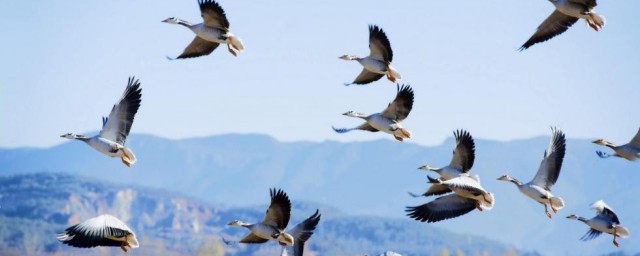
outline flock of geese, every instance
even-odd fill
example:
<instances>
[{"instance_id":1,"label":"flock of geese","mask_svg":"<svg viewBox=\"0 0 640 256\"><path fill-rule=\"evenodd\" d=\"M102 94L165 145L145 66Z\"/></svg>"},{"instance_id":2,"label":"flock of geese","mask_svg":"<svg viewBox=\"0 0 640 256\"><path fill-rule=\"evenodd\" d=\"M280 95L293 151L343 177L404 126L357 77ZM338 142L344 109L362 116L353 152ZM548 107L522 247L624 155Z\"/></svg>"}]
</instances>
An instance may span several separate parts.
<instances>
[{"instance_id":1,"label":"flock of geese","mask_svg":"<svg viewBox=\"0 0 640 256\"><path fill-rule=\"evenodd\" d=\"M482 188L479 176L470 174L475 160L475 143L470 133L464 130L456 130L454 134L456 143L450 164L439 169L425 164L418 169L438 173L438 178L427 177L431 186L422 194L409 193L415 197L440 196L432 201L415 207L407 207L406 212L409 217L422 222L436 222L461 216L476 209L480 211L492 209L495 203L494 195ZM227 225L247 228L250 233L237 242L223 239L226 244L244 243L255 244L272 240L283 246L282 256L291 251L296 256L303 256L304 244L312 235L321 218L319 211L287 231L292 202L283 190L270 189L271 202L261 222L252 224L237 220L231 221ZM141 102L140 81L131 76L120 100L114 105L109 116L102 119L102 131L92 138L72 133L63 134L63 138L82 141L94 149L111 157L118 157L128 168L137 161L134 152L124 145ZM229 52L235 56L244 49L242 40L231 33L226 15L221 6L213 0L198 0L203 23L194 24L174 17L166 19L161 22L181 25L188 28L196 35L193 40L176 59L199 57L210 54L221 44L226 44ZM565 206L563 199L553 194L551 190L559 177L566 148L565 134L557 128L552 128L552 136L537 173L529 183L523 183L507 175L501 176L498 180L510 182L516 185L521 193L543 205L547 216L552 217L549 208L555 213ZM110 215L101 215L70 227L58 236L58 240L67 245L83 248L102 246L119 246L123 251L140 246L134 232L123 222ZM398 85L395 99L381 112L368 115L350 110L342 115L363 119L364 123L352 128L332 128L340 134L356 130L375 132L381 131L392 135L399 141L412 138L412 133L402 126L402 121L408 117L414 103L414 92L410 85ZM564 32L579 19L584 19L588 25L597 31L605 25L604 17L594 12L596 0L548 0L555 6L555 10L538 28L534 35L521 46L520 50L524 50L535 44L546 41ZM363 58L346 54L338 58L349 61L357 61L364 69L350 84L362 85L374 82L385 76L392 82L402 79L402 75L392 66L393 53L389 39L379 26L369 25L369 55ZM589 219L570 214L567 218L582 221L591 228L581 239L590 240L604 232L613 235L613 244L618 247L617 237L624 238L629 237L629 231L623 226L611 208L600 199L591 206L597 213L596 217ZM640 157L640 129L631 142L620 147L602 139L592 142L612 148L614 155L597 151L597 155L603 158L614 156L633 161Z\"/></svg>"}]
</instances>

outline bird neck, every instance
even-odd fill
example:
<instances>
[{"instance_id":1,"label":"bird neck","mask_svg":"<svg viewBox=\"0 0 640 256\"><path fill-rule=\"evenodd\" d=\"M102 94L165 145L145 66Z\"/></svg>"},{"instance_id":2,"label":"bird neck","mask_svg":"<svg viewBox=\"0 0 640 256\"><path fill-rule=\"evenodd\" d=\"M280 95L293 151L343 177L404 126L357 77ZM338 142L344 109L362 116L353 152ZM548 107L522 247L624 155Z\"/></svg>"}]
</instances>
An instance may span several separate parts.
<instances>
[{"instance_id":1,"label":"bird neck","mask_svg":"<svg viewBox=\"0 0 640 256\"><path fill-rule=\"evenodd\" d=\"M584 223L587 223L588 220L586 218L578 216L576 216L576 220L580 221Z\"/></svg>"},{"instance_id":2,"label":"bird neck","mask_svg":"<svg viewBox=\"0 0 640 256\"><path fill-rule=\"evenodd\" d=\"M519 187L523 185L519 180L515 179L516 178L509 177L509 181Z\"/></svg>"},{"instance_id":3,"label":"bird neck","mask_svg":"<svg viewBox=\"0 0 640 256\"><path fill-rule=\"evenodd\" d=\"M85 137L87 136L81 135L77 135L73 138L76 140L79 140L85 142L89 141L90 138Z\"/></svg>"},{"instance_id":4,"label":"bird neck","mask_svg":"<svg viewBox=\"0 0 640 256\"><path fill-rule=\"evenodd\" d=\"M179 19L177 19L177 24L179 24L188 28L192 28L193 26L193 24L187 21Z\"/></svg>"}]
</instances>

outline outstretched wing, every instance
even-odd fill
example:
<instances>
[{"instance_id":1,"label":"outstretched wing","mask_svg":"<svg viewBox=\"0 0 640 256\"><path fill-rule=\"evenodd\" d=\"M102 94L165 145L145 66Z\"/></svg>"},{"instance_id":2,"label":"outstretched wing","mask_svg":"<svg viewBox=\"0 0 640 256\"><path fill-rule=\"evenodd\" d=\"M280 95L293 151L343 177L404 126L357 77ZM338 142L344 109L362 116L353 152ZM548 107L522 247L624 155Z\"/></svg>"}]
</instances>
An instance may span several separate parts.
<instances>
[{"instance_id":1,"label":"outstretched wing","mask_svg":"<svg viewBox=\"0 0 640 256\"><path fill-rule=\"evenodd\" d=\"M414 93L412 89L409 85L404 85L400 86L398 83L397 88L397 93L396 97L393 102L390 103L386 109L382 112L382 116L383 116L389 119L394 120L399 122L404 120L409 114L411 112L414 100Z\"/></svg>"},{"instance_id":2,"label":"outstretched wing","mask_svg":"<svg viewBox=\"0 0 640 256\"><path fill-rule=\"evenodd\" d=\"M268 239L265 239L257 236L252 233L250 233L245 237L241 240L237 242L240 243L254 243L252 244L264 243L268 241Z\"/></svg>"},{"instance_id":3,"label":"outstretched wing","mask_svg":"<svg viewBox=\"0 0 640 256\"><path fill-rule=\"evenodd\" d=\"M120 237L132 234L132 231L124 223L112 216L108 215L103 215L89 219L81 223L72 226L66 229L65 232L58 234L57 239L63 243L74 247L85 248L100 246L121 246L123 242L110 239L107 237Z\"/></svg>"},{"instance_id":4,"label":"outstretched wing","mask_svg":"<svg viewBox=\"0 0 640 256\"><path fill-rule=\"evenodd\" d=\"M364 69L363 70L355 79L351 84L364 85L378 80L384 76L384 74L380 74L368 71L369 70ZM349 84L344 84L347 85L351 85Z\"/></svg>"},{"instance_id":5,"label":"outstretched wing","mask_svg":"<svg viewBox=\"0 0 640 256\"><path fill-rule=\"evenodd\" d=\"M191 58L203 56L211 54L219 45L219 43L208 41L196 36L190 44L184 49L183 53L176 58L178 59Z\"/></svg>"},{"instance_id":6,"label":"outstretched wing","mask_svg":"<svg viewBox=\"0 0 640 256\"><path fill-rule=\"evenodd\" d=\"M288 232L291 236L295 237L294 238L294 244L292 247L294 256L302 256L303 254L305 242L314 234L314 231L318 224L321 216L318 209L314 214L297 225Z\"/></svg>"},{"instance_id":7,"label":"outstretched wing","mask_svg":"<svg viewBox=\"0 0 640 256\"><path fill-rule=\"evenodd\" d=\"M118 143L124 145L131 128L135 116L141 104L141 90L139 81L133 77L129 77L128 84L119 102L114 105L99 135L101 137Z\"/></svg>"},{"instance_id":8,"label":"outstretched wing","mask_svg":"<svg viewBox=\"0 0 640 256\"><path fill-rule=\"evenodd\" d=\"M560 130L556 128L552 128L552 135L548 149L546 150L538 171L532 182L536 185L543 187L548 190L555 184L559 176L565 154L566 144L565 134Z\"/></svg>"},{"instance_id":9,"label":"outstretched wing","mask_svg":"<svg viewBox=\"0 0 640 256\"><path fill-rule=\"evenodd\" d=\"M290 218L291 204L287 194L283 191L279 189L270 189L271 198L271 202L269 207L266 212L265 216L261 223L264 224L276 227L280 230L284 230L288 224Z\"/></svg>"},{"instance_id":10,"label":"outstretched wing","mask_svg":"<svg viewBox=\"0 0 640 256\"><path fill-rule=\"evenodd\" d=\"M476 207L476 200L461 197L456 194L450 194L438 198L431 202L415 207L407 207L406 211L408 216L418 221L431 223L453 218L455 218L473 211Z\"/></svg>"},{"instance_id":11,"label":"outstretched wing","mask_svg":"<svg viewBox=\"0 0 640 256\"><path fill-rule=\"evenodd\" d=\"M565 32L570 27L577 22L578 18L570 16L563 14L557 10L555 10L537 29L537 30L520 48L521 51L527 49L533 45L537 43L544 42L556 36Z\"/></svg>"},{"instance_id":12,"label":"outstretched wing","mask_svg":"<svg viewBox=\"0 0 640 256\"><path fill-rule=\"evenodd\" d=\"M375 25L369 25L369 40L370 56L375 59L389 63L393 60L393 54L390 43L385 33L382 29Z\"/></svg>"},{"instance_id":13,"label":"outstretched wing","mask_svg":"<svg viewBox=\"0 0 640 256\"><path fill-rule=\"evenodd\" d=\"M603 200L599 200L591 206L594 211L595 209L599 217L605 218L609 220L614 224L620 224L619 218L618 217L612 209L606 204L605 204Z\"/></svg>"},{"instance_id":14,"label":"outstretched wing","mask_svg":"<svg viewBox=\"0 0 640 256\"><path fill-rule=\"evenodd\" d=\"M454 134L456 141L456 146L453 152L453 157L449 165L458 169L462 170L466 173L473 167L475 156L475 144L473 139L471 135L467 131L463 130L457 130Z\"/></svg>"},{"instance_id":15,"label":"outstretched wing","mask_svg":"<svg viewBox=\"0 0 640 256\"><path fill-rule=\"evenodd\" d=\"M585 241L591 240L601 235L603 233L600 231L598 231L594 229L589 229L589 231L580 238L580 240Z\"/></svg>"},{"instance_id":16,"label":"outstretched wing","mask_svg":"<svg viewBox=\"0 0 640 256\"><path fill-rule=\"evenodd\" d=\"M225 13L221 6L217 2L213 0L199 0L199 4L201 12L201 15L204 21L204 24L208 27L212 27L220 29L228 32L230 25Z\"/></svg>"},{"instance_id":17,"label":"outstretched wing","mask_svg":"<svg viewBox=\"0 0 640 256\"><path fill-rule=\"evenodd\" d=\"M345 133L349 132L353 130L361 130L373 132L377 132L380 131L370 125L370 124L366 122L361 125L357 127L353 128L338 128L332 127L333 130L338 133Z\"/></svg>"}]
</instances>

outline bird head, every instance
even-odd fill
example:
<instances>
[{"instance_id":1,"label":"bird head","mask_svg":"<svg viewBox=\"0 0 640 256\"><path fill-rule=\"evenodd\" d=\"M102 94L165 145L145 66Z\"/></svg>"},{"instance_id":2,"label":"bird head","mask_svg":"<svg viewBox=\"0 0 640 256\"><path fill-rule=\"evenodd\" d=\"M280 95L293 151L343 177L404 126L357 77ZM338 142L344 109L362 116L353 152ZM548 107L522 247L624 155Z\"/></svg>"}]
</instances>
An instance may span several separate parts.
<instances>
[{"instance_id":1,"label":"bird head","mask_svg":"<svg viewBox=\"0 0 640 256\"><path fill-rule=\"evenodd\" d=\"M511 181L512 179L511 177L507 175L504 175L498 178L497 179L497 180L504 181Z\"/></svg>"},{"instance_id":2,"label":"bird head","mask_svg":"<svg viewBox=\"0 0 640 256\"><path fill-rule=\"evenodd\" d=\"M579 216L572 214L566 217L566 218L570 219L574 219L574 220L579 218L577 217Z\"/></svg>"},{"instance_id":3,"label":"bird head","mask_svg":"<svg viewBox=\"0 0 640 256\"><path fill-rule=\"evenodd\" d=\"M82 135L80 135L72 133L67 133L62 135L59 137L64 138L71 139L84 138L84 136Z\"/></svg>"},{"instance_id":4,"label":"bird head","mask_svg":"<svg viewBox=\"0 0 640 256\"><path fill-rule=\"evenodd\" d=\"M162 22L166 23L175 24L179 24L179 19L178 19L175 17L172 17L168 18L162 21Z\"/></svg>"},{"instance_id":5,"label":"bird head","mask_svg":"<svg viewBox=\"0 0 640 256\"><path fill-rule=\"evenodd\" d=\"M593 143L599 145L607 146L606 145L610 143L603 139L599 139L592 142Z\"/></svg>"},{"instance_id":6,"label":"bird head","mask_svg":"<svg viewBox=\"0 0 640 256\"><path fill-rule=\"evenodd\" d=\"M231 226L246 226L247 224L247 223L237 220L235 220L230 222L226 225Z\"/></svg>"},{"instance_id":7,"label":"bird head","mask_svg":"<svg viewBox=\"0 0 640 256\"><path fill-rule=\"evenodd\" d=\"M341 56L340 55L339 59L348 60L352 60L355 58L349 55L345 54Z\"/></svg>"},{"instance_id":8,"label":"bird head","mask_svg":"<svg viewBox=\"0 0 640 256\"><path fill-rule=\"evenodd\" d=\"M357 117L361 118L366 117L366 115L362 113L360 113L353 111L349 111L344 113L343 114L343 115L351 117Z\"/></svg>"}]
</instances>

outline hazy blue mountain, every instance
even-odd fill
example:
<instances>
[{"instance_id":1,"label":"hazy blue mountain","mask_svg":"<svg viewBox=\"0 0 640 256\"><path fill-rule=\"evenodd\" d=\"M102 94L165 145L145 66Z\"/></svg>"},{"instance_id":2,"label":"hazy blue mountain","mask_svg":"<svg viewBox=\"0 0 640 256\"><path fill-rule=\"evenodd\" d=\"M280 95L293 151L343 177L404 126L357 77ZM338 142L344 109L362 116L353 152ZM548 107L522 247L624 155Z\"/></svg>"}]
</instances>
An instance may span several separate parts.
<instances>
[{"instance_id":1,"label":"hazy blue mountain","mask_svg":"<svg viewBox=\"0 0 640 256\"><path fill-rule=\"evenodd\" d=\"M261 196L271 187L281 187L297 200L311 201L334 206L346 213L397 218L404 218L404 207L422 204L427 200L408 197L407 191L420 192L427 187L425 173L415 169L424 163L439 166L448 164L454 142L452 138L437 146L429 147L387 140L348 143L330 142L279 142L265 135L226 135L180 140L169 140L151 136L133 134L128 143L140 160L133 168L127 168L117 159L111 159L99 154L80 142L65 143L51 148L41 149L25 148L0 150L0 173L7 174L38 172L63 172L87 176L122 184L133 184L176 191L212 203L234 206L254 205L264 203L265 198ZM497 206L490 212L473 212L464 217L435 224L414 223L423 228L438 227L462 234L480 235L525 249L556 255L582 255L640 251L640 239L633 235L635 230L640 230L640 215L635 214L640 208L630 197L640 194L640 164L617 159L599 159L593 151L607 149L592 144L590 140L568 139L567 153L560 178L554 189L554 193L564 198L567 206L550 220L543 214L543 207L519 193L513 184L494 180L502 174L508 174L525 182L533 178L548 143L548 136L507 142L476 140L477 150L476 162L472 171L480 175L485 188L496 194ZM603 199L617 212L621 220L632 232L631 238L623 241L620 250L612 246L610 236L603 236L587 243L577 240L588 230L584 224L563 218L572 213L587 217L594 216L589 205L599 199Z\"/></svg>"},{"instance_id":2,"label":"hazy blue mountain","mask_svg":"<svg viewBox=\"0 0 640 256\"><path fill-rule=\"evenodd\" d=\"M259 222L267 205L244 208L221 208L167 191L112 184L64 174L51 174L41 173L0 177L0 196L2 203L0 210L0 255L41 255L45 254L84 255L122 255L118 248L77 249L63 245L55 240L56 234L64 230L67 226L97 215L107 213L117 216L126 222L135 231L141 247L130 252L136 255L226 255L279 255L281 248L272 242L262 245L223 245L221 237L235 241L248 233L245 229L225 227L226 222L236 219ZM444 249L463 252L468 255L487 253L493 255L514 251L506 245L476 236L455 234L435 227L416 225L410 220L365 216L347 216L330 207L316 204L295 202L292 219L293 226L319 208L323 216L314 236L307 244L307 255L372 255L381 251L392 249L404 255L425 255L434 254ZM263 199L268 199L268 193L261 193Z\"/></svg>"}]
</instances>

